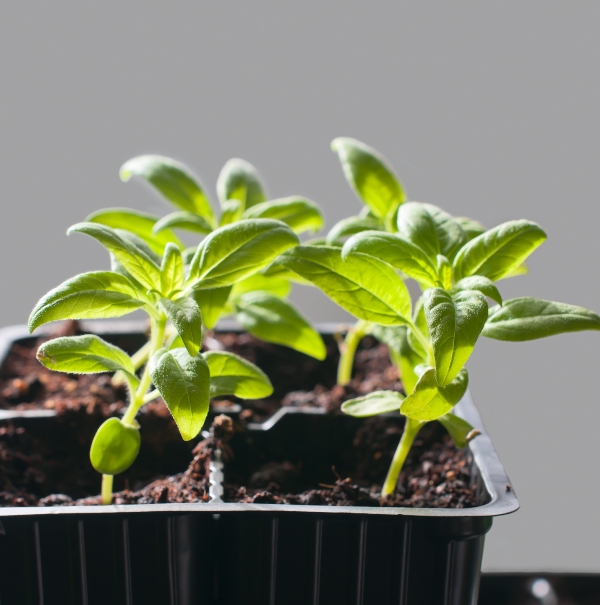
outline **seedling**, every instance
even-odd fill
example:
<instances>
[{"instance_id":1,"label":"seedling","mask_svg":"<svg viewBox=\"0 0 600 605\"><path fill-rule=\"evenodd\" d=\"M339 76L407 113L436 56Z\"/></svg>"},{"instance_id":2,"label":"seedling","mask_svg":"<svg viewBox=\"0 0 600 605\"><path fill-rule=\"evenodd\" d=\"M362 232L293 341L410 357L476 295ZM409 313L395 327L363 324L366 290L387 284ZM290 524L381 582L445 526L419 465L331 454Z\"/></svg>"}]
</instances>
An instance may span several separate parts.
<instances>
[{"instance_id":1,"label":"seedling","mask_svg":"<svg viewBox=\"0 0 600 605\"><path fill-rule=\"evenodd\" d=\"M151 325L148 353L149 360L139 375L133 359L122 350L95 335L56 338L45 343L39 348L37 356L40 362L49 369L63 372L89 374L105 372L120 372L128 388L129 404L122 418L110 418L99 427L89 452L92 464L102 475L102 503L111 503L113 476L124 471L135 461L140 445L139 426L135 418L143 405L161 396L173 417L184 440L191 440L199 433L208 414L210 398L227 394L243 398L262 398L272 393L272 386L264 373L251 363L231 353L212 351L201 353L203 325L201 309L197 299L203 297L205 289L231 288L265 268L281 253L298 244L298 238L286 224L277 220L260 218L242 221L215 229L198 247L186 271L179 246L175 242L167 241L161 258L143 239L128 231L92 222L84 222L71 227L68 233L83 233L94 238L106 247L113 257L113 271L84 273L68 280L50 292L38 302L29 319L30 332L46 323L58 320L120 317L139 309L148 313ZM172 326L175 335L169 336L167 326Z\"/></svg>"},{"instance_id":2,"label":"seedling","mask_svg":"<svg viewBox=\"0 0 600 605\"><path fill-rule=\"evenodd\" d=\"M296 234L319 230L323 225L323 217L319 208L314 202L298 196L268 201L265 188L255 168L245 160L231 159L223 168L217 181L217 191L220 204L220 217L215 213L208 196L198 180L186 166L169 158L152 155L135 157L125 163L119 172L123 181L127 181L133 176L141 177L153 186L164 199L178 209L162 218L131 210L119 208L102 210L88 217L88 221L131 231L146 242L156 253L162 254L166 245L171 242L181 248L184 264L188 264L195 252L195 248L186 250L172 229L182 229L204 236L211 234L215 229L249 219L270 219L284 221ZM276 275L266 275L261 271L231 285L206 288L196 296L206 328L212 329L221 317L233 315L246 331L265 341L284 345L319 359L324 359L326 350L320 335L286 298L291 290L290 280ZM135 355L134 361L137 367L147 360L147 348Z\"/></svg>"},{"instance_id":3,"label":"seedling","mask_svg":"<svg viewBox=\"0 0 600 605\"><path fill-rule=\"evenodd\" d=\"M389 496L395 491L399 475L416 435L426 422L440 420L459 447L465 447L474 434L469 424L451 412L465 393L468 383L466 364L480 335L499 340L524 341L580 330L600 330L600 317L586 308L528 297L503 301L495 282L522 272L526 258L546 240L546 234L537 224L524 220L510 221L475 236L458 220L432 206L402 200L395 208L384 204L385 200L399 200L387 194L393 187L383 187L379 172L373 168L373 160L367 156L348 168L357 183L367 183L378 204L371 203L381 219L396 221L396 232L377 230L362 231L350 237L343 246L300 246L283 254L275 263L317 286L335 302L360 320L351 337L352 356L346 351L340 362L342 380L350 377L354 350L365 333L373 333L389 346L392 359L399 369L405 394L391 391L380 391L346 402L341 409L352 416L365 417L398 411L406 417L405 428L382 489L382 496ZM413 279L421 286L422 294L414 306L404 279ZM489 308L488 300L498 303Z\"/></svg>"}]
</instances>

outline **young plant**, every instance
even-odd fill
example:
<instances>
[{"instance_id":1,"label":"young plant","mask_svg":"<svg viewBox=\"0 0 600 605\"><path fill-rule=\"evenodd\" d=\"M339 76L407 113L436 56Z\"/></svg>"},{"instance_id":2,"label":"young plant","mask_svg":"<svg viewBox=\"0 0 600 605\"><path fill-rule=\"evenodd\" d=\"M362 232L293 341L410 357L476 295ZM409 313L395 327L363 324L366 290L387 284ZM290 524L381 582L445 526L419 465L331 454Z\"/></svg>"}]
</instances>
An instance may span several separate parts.
<instances>
[{"instance_id":1,"label":"young plant","mask_svg":"<svg viewBox=\"0 0 600 605\"><path fill-rule=\"evenodd\" d=\"M525 341L573 331L600 330L600 317L586 308L528 297L503 301L495 282L520 272L527 257L546 240L546 235L537 224L525 220L509 221L470 239L458 221L423 204L405 202L396 210L396 233L377 230L360 232L349 238L342 248L331 246L300 246L284 254L275 262L316 285L339 305L359 319L359 329L354 328L351 345L354 349L363 333L372 332L389 346L392 359L398 366L405 393L379 391L344 403L342 410L358 418L398 411L406 418L405 428L382 489L382 496L389 496L395 491L399 475L415 437L426 422L440 420L459 447L465 447L473 433L469 424L451 412L467 390L468 374L465 366L480 335L500 340ZM415 280L424 292L414 306L405 283L406 277ZM342 377L350 377L352 361L342 355ZM498 304L488 309L488 299Z\"/></svg>"},{"instance_id":2,"label":"young plant","mask_svg":"<svg viewBox=\"0 0 600 605\"><path fill-rule=\"evenodd\" d=\"M68 233L82 233L93 237L108 249L113 258L113 270L85 273L68 280L50 292L38 302L29 319L29 328L32 332L41 325L58 320L121 317L140 308L148 314L151 325L147 364L139 375L134 360L122 350L95 335L56 338L45 343L39 348L37 357L44 366L55 371L88 374L118 371L124 378L129 394L128 406L122 418L110 418L100 426L91 446L90 457L94 468L102 474L102 502L108 504L111 500L113 476L124 471L135 461L140 445L139 426L135 418L143 405L161 396L173 417L184 440L191 440L199 433L207 416L210 398L226 394L244 398L266 397L273 391L268 378L254 365L233 354L213 351L201 353L203 325L201 309L197 301L207 289L235 286L265 268L281 253L298 244L298 238L287 225L277 220L259 218L237 222L214 230L198 247L186 272L180 248L175 242L167 242L161 257L142 239L128 231L92 222L84 222L71 227ZM173 326L174 336L168 334L167 325Z\"/></svg>"},{"instance_id":3,"label":"young plant","mask_svg":"<svg viewBox=\"0 0 600 605\"><path fill-rule=\"evenodd\" d=\"M169 158L151 155L133 158L124 164L120 172L123 181L127 181L133 176L141 177L153 186L166 201L171 203L177 210L160 219L154 216L128 209L119 208L102 210L88 217L88 221L131 231L146 242L156 252L161 254L167 244L173 243L180 247L185 265L192 260L195 249L185 250L172 229L182 229L206 236L221 227L250 219L270 219L284 221L296 234L319 230L323 225L323 214L314 202L298 196L272 200L268 200L265 188L255 168L249 163L239 159L228 160L218 178L217 189L221 213L217 216L206 193L200 183L186 166ZM265 341L284 345L319 359L324 359L326 350L320 335L286 298L291 290L290 279L258 272L231 285L207 288L195 297L201 309L205 326L211 330L221 317L233 315L246 331ZM142 350L133 360L138 364L145 362L147 350Z\"/></svg>"}]
</instances>

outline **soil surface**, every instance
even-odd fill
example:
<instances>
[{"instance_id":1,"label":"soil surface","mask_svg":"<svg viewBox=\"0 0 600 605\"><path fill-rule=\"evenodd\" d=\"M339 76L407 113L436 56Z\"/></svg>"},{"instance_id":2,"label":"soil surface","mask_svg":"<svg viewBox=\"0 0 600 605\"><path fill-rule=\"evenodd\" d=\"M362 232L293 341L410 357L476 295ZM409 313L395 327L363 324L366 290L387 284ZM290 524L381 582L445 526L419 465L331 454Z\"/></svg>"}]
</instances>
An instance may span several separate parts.
<instances>
[{"instance_id":1,"label":"soil surface","mask_svg":"<svg viewBox=\"0 0 600 605\"><path fill-rule=\"evenodd\" d=\"M48 419L25 419L0 422L0 506L99 504L99 497L88 497L99 490L100 477L89 464L88 450L96 429L105 418L119 414L126 405L126 391L113 384L109 375L76 376L48 371L34 358L40 340L33 338L14 344L0 370L0 409L52 409L59 415L48 424ZM267 463L255 460L251 474L229 482L225 489L227 501L302 504L435 507L467 507L479 504L470 475L471 465L465 453L456 449L436 422L426 426L412 451L393 499L380 500L378 492L401 433L398 422L377 418L365 421L347 442L352 465L343 468L344 477L332 472L308 475L301 461L281 459ZM273 381L274 393L269 399L241 402L243 412L233 417L236 433L243 436L245 423L265 420L282 406L320 408L337 417L342 402L377 389L402 390L396 369L390 364L387 347L370 338L364 339L357 354L353 382L343 387L334 384L338 358L336 339L327 336L328 357L323 363L281 346L260 342L248 334L220 333L209 340L211 347L238 353L261 367ZM129 470L115 478L115 503L122 504L169 502L207 502L209 498L208 468L217 439L223 448L224 460L235 459L237 439L232 439L231 448L222 443L223 435L212 435L197 445L183 443L162 399L145 405L138 417L141 427L142 445L138 459ZM144 342L142 338L116 336L110 340L132 354ZM303 489L302 481L289 481L296 475L309 481L311 489ZM63 327L63 333L77 333L76 323ZM226 400L217 403L221 408L235 402Z\"/></svg>"}]
</instances>

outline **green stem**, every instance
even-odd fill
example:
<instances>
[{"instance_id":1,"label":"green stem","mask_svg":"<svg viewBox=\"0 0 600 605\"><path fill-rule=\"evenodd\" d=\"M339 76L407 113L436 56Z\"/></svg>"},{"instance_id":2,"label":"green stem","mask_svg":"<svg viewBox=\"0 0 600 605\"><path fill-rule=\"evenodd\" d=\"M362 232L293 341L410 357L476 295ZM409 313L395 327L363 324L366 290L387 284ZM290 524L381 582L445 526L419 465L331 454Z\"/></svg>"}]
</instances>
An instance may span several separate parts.
<instances>
[{"instance_id":1,"label":"green stem","mask_svg":"<svg viewBox=\"0 0 600 605\"><path fill-rule=\"evenodd\" d=\"M113 476L114 475L102 474L101 500L102 505L110 505L112 502Z\"/></svg>"},{"instance_id":2,"label":"green stem","mask_svg":"<svg viewBox=\"0 0 600 605\"><path fill-rule=\"evenodd\" d=\"M359 344L362 339L366 334L366 322L360 319L348 332L341 347L341 353L338 368L337 383L343 385L349 383L352 377L352 373L356 351Z\"/></svg>"},{"instance_id":3,"label":"green stem","mask_svg":"<svg viewBox=\"0 0 600 605\"><path fill-rule=\"evenodd\" d=\"M383 487L382 492L382 496L388 496L394 493L400 473L415 438L424 422L407 418L402 436L394 456Z\"/></svg>"}]
</instances>

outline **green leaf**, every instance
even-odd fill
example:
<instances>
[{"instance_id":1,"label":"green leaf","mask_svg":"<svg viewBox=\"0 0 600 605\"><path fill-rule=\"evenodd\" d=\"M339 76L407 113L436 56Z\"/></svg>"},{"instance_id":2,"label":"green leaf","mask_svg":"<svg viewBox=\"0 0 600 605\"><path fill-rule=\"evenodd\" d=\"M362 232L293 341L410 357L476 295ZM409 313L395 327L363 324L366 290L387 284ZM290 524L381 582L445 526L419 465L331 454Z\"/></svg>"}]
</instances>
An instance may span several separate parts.
<instances>
[{"instance_id":1,"label":"green leaf","mask_svg":"<svg viewBox=\"0 0 600 605\"><path fill-rule=\"evenodd\" d=\"M209 200L199 183L186 166L172 159L156 155L142 155L134 158L125 163L121 168L120 173L121 180L126 182L133 176L139 176L150 183L169 201L179 209L202 216L212 225L214 225L214 214Z\"/></svg>"},{"instance_id":2,"label":"green leaf","mask_svg":"<svg viewBox=\"0 0 600 605\"><path fill-rule=\"evenodd\" d=\"M393 391L376 391L365 396L346 401L341 406L342 412L354 417L363 418L393 412L399 410L404 398L400 393Z\"/></svg>"},{"instance_id":3,"label":"green leaf","mask_svg":"<svg viewBox=\"0 0 600 605\"><path fill-rule=\"evenodd\" d=\"M184 440L188 441L196 437L202 428L209 410L210 373L207 363L201 355L190 356L186 349L179 348L170 350L161 349L150 358L149 367L152 380L160 393L175 421Z\"/></svg>"},{"instance_id":4,"label":"green leaf","mask_svg":"<svg viewBox=\"0 0 600 605\"><path fill-rule=\"evenodd\" d=\"M241 201L243 205L243 209L249 208L267 200L267 196L259 175L256 169L249 162L235 158L228 161L220 172L217 183L217 193L220 203L223 204L229 200L235 199Z\"/></svg>"},{"instance_id":5,"label":"green leaf","mask_svg":"<svg viewBox=\"0 0 600 605\"><path fill-rule=\"evenodd\" d=\"M436 206L431 204L423 204L423 206L430 215L432 217L438 241L441 254L452 261L458 252L468 241L468 237L456 219Z\"/></svg>"},{"instance_id":6,"label":"green leaf","mask_svg":"<svg viewBox=\"0 0 600 605\"><path fill-rule=\"evenodd\" d=\"M496 281L507 275L524 262L529 255L547 239L546 233L536 224L525 220L518 220L504 223L486 232L467 243L459 252L454 261L454 276L456 281L475 274L487 277L492 281Z\"/></svg>"},{"instance_id":7,"label":"green leaf","mask_svg":"<svg viewBox=\"0 0 600 605\"><path fill-rule=\"evenodd\" d=\"M344 239L361 232L368 231L382 231L382 226L378 219L371 217L364 217L354 216L343 219L334 225L327 235L325 242L328 245L333 245L337 243L341 244Z\"/></svg>"},{"instance_id":8,"label":"green leaf","mask_svg":"<svg viewBox=\"0 0 600 605\"><path fill-rule=\"evenodd\" d=\"M221 203L222 212L219 223L219 226L224 226L236 222L241 219L241 217L243 210L243 204L238 200L229 200Z\"/></svg>"},{"instance_id":9,"label":"green leaf","mask_svg":"<svg viewBox=\"0 0 600 605\"><path fill-rule=\"evenodd\" d=\"M244 399L258 399L270 396L273 392L273 388L269 379L258 367L233 353L210 351L203 354L210 371L210 398L226 395L232 395Z\"/></svg>"},{"instance_id":10,"label":"green leaf","mask_svg":"<svg viewBox=\"0 0 600 605\"><path fill-rule=\"evenodd\" d=\"M452 287L452 268L449 261L446 256L440 254L437 257L437 271L443 288L449 291Z\"/></svg>"},{"instance_id":11,"label":"green leaf","mask_svg":"<svg viewBox=\"0 0 600 605\"><path fill-rule=\"evenodd\" d=\"M332 143L332 149L337 152L345 175L347 180L356 193L370 208L376 216L382 218L391 213L406 200L406 195L402 185L386 159L374 149L354 139L341 137L336 139Z\"/></svg>"},{"instance_id":12,"label":"green leaf","mask_svg":"<svg viewBox=\"0 0 600 605\"><path fill-rule=\"evenodd\" d=\"M89 374L118 371L120 370L128 373L133 377L135 373L135 369L129 356L121 349L108 343L96 335L85 335L81 336L65 337L56 338L42 344L38 349L37 358L45 367L51 370L79 374Z\"/></svg>"},{"instance_id":13,"label":"green leaf","mask_svg":"<svg viewBox=\"0 0 600 605\"><path fill-rule=\"evenodd\" d=\"M164 228L159 232L155 230L156 225L159 221L158 217L144 213L129 209L121 208L112 208L99 211L88 216L86 221L104 225L116 229L121 229L129 231L133 233L145 241L156 254L162 255L167 244L171 243L175 244L178 248L183 248L183 244L171 230Z\"/></svg>"},{"instance_id":14,"label":"green leaf","mask_svg":"<svg viewBox=\"0 0 600 605\"><path fill-rule=\"evenodd\" d=\"M207 220L200 215L185 211L177 211L167 215L156 222L153 229L154 233L162 233L163 231L177 228L201 234L206 234L212 232L212 227Z\"/></svg>"},{"instance_id":15,"label":"green leaf","mask_svg":"<svg viewBox=\"0 0 600 605\"><path fill-rule=\"evenodd\" d=\"M90 460L95 470L103 474L116 475L128 469L137 457L141 443L140 433L137 428L123 424L120 419L112 417L105 421L98 429L93 440L90 451Z\"/></svg>"},{"instance_id":16,"label":"green leaf","mask_svg":"<svg viewBox=\"0 0 600 605\"><path fill-rule=\"evenodd\" d=\"M200 308L197 302L191 296L173 301L166 298L161 299L161 303L168 318L173 324L181 338L189 354L193 357L199 353L202 343L202 318Z\"/></svg>"},{"instance_id":17,"label":"green leaf","mask_svg":"<svg viewBox=\"0 0 600 605\"><path fill-rule=\"evenodd\" d=\"M232 288L230 285L225 287L199 290L194 290L189 294L197 303L201 311L202 319L203 323L208 329L212 329L217 323L226 310L228 301Z\"/></svg>"},{"instance_id":18,"label":"green leaf","mask_svg":"<svg viewBox=\"0 0 600 605\"><path fill-rule=\"evenodd\" d=\"M420 377L412 393L408 395L402 404L400 410L403 415L416 420L425 421L435 420L448 413L460 400L466 391L468 384L468 374L465 368L461 369L454 380L444 387L440 386L436 380L434 368L428 368Z\"/></svg>"},{"instance_id":19,"label":"green leaf","mask_svg":"<svg viewBox=\"0 0 600 605\"><path fill-rule=\"evenodd\" d=\"M68 280L47 294L37 303L30 316L28 324L31 333L38 327L52 321L70 319L110 318L123 316L143 306L147 301L146 296L140 292L129 279L117 273L108 272L94 272L78 275Z\"/></svg>"},{"instance_id":20,"label":"green leaf","mask_svg":"<svg viewBox=\"0 0 600 605\"><path fill-rule=\"evenodd\" d=\"M488 319L483 329L482 334L487 337L507 341L526 341L555 335L563 333L587 330L600 330L600 317L595 313L585 308L564 303L550 301L529 297L522 297L504 301L503 307L494 307L490 310Z\"/></svg>"},{"instance_id":21,"label":"green leaf","mask_svg":"<svg viewBox=\"0 0 600 605\"><path fill-rule=\"evenodd\" d=\"M75 225L68 230L68 234L79 232L93 237L108 249L122 265L126 271L144 286L150 289L158 289L160 285L160 270L153 257L140 247L133 244L130 239L121 232L100 224L83 222Z\"/></svg>"},{"instance_id":22,"label":"green leaf","mask_svg":"<svg viewBox=\"0 0 600 605\"><path fill-rule=\"evenodd\" d=\"M266 292L284 299L289 294L291 287L289 280L281 278L268 276L263 273L257 273L233 285L232 296L236 297L249 292L261 291Z\"/></svg>"},{"instance_id":23,"label":"green leaf","mask_svg":"<svg viewBox=\"0 0 600 605\"><path fill-rule=\"evenodd\" d=\"M190 268L190 281L199 283L202 288L212 288L230 285L254 274L266 267L281 253L298 244L298 238L288 226L279 221L268 219L253 219L241 221L219 228L204 239L193 259Z\"/></svg>"},{"instance_id":24,"label":"green leaf","mask_svg":"<svg viewBox=\"0 0 600 605\"><path fill-rule=\"evenodd\" d=\"M369 256L361 254L351 254L343 261L340 248L324 246L300 246L279 257L278 262L317 286L328 296L343 308L358 318L384 325L396 325L406 323L410 320L411 306L410 295L403 281L388 265Z\"/></svg>"},{"instance_id":25,"label":"green leaf","mask_svg":"<svg viewBox=\"0 0 600 605\"><path fill-rule=\"evenodd\" d=\"M488 306L485 296L480 292L472 290L461 291L453 295L439 288L425 290L423 295L424 309L433 347L437 383L441 386L449 385L466 363L482 330L488 316Z\"/></svg>"},{"instance_id":26,"label":"green leaf","mask_svg":"<svg viewBox=\"0 0 600 605\"><path fill-rule=\"evenodd\" d=\"M467 447L469 441L467 437L474 429L468 422L452 413L448 413L436 419L445 427L457 448L463 448Z\"/></svg>"},{"instance_id":27,"label":"green leaf","mask_svg":"<svg viewBox=\"0 0 600 605\"><path fill-rule=\"evenodd\" d=\"M162 261L161 270L161 293L167 297L173 292L181 289L185 280L183 258L180 250L175 244L168 244L166 248Z\"/></svg>"},{"instance_id":28,"label":"green leaf","mask_svg":"<svg viewBox=\"0 0 600 605\"><path fill-rule=\"evenodd\" d=\"M261 292L251 292L243 295L235 301L236 317L238 321L248 332L265 341L284 345L311 356L322 361L326 356L326 349L321 337L305 318L288 302L276 296Z\"/></svg>"},{"instance_id":29,"label":"green leaf","mask_svg":"<svg viewBox=\"0 0 600 605\"><path fill-rule=\"evenodd\" d=\"M308 231L315 232L322 228L324 223L322 212L314 202L302 197L293 196L281 199L271 200L257 204L246 210L243 214L243 218L247 219L254 218L264 218L280 220L285 223L296 233L302 233Z\"/></svg>"},{"instance_id":30,"label":"green leaf","mask_svg":"<svg viewBox=\"0 0 600 605\"><path fill-rule=\"evenodd\" d=\"M480 235L486 231L486 228L479 222L469 218L465 217L456 217L455 220L461 227L465 233L467 237L467 241L469 241Z\"/></svg>"},{"instance_id":31,"label":"green leaf","mask_svg":"<svg viewBox=\"0 0 600 605\"><path fill-rule=\"evenodd\" d=\"M476 290L482 293L496 302L500 305L502 305L502 298L498 289L492 281L485 277L479 276L472 276L463 279L456 283L454 287L451 291L452 294L462 290Z\"/></svg>"},{"instance_id":32,"label":"green leaf","mask_svg":"<svg viewBox=\"0 0 600 605\"><path fill-rule=\"evenodd\" d=\"M377 231L366 231L353 236L347 241L342 250L342 257L346 258L350 253L363 253L383 261L412 278L425 287L435 287L441 285L438 276L436 267L423 251L417 246L395 234Z\"/></svg>"},{"instance_id":33,"label":"green leaf","mask_svg":"<svg viewBox=\"0 0 600 605\"><path fill-rule=\"evenodd\" d=\"M527 263L523 263L513 269L508 273L504 275L499 279L505 279L513 277L521 276L529 274L529 269Z\"/></svg>"}]
</instances>

